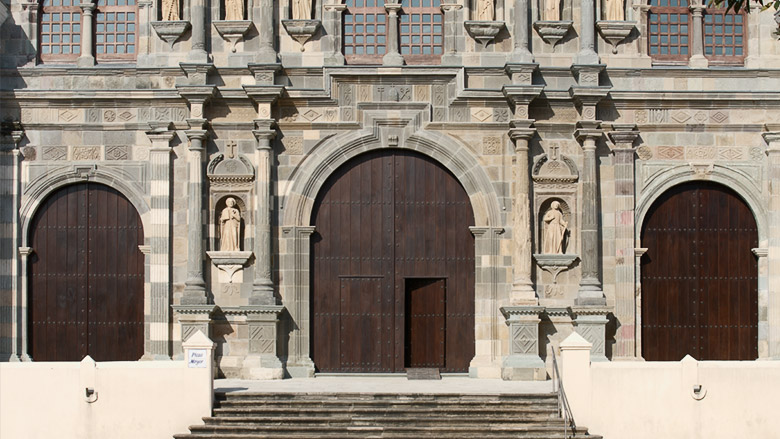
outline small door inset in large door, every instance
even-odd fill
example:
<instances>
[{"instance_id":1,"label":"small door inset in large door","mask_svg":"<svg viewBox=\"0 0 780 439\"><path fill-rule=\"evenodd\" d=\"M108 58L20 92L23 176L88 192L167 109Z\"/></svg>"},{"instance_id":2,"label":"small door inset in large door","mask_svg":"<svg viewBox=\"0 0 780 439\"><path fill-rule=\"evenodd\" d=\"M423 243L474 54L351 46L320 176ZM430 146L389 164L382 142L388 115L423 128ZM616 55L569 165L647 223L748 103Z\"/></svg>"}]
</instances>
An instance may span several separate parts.
<instances>
[{"instance_id":1,"label":"small door inset in large door","mask_svg":"<svg viewBox=\"0 0 780 439\"><path fill-rule=\"evenodd\" d=\"M446 279L406 278L406 310L405 317L406 321L405 342L405 368L445 368L446 302Z\"/></svg>"}]
</instances>

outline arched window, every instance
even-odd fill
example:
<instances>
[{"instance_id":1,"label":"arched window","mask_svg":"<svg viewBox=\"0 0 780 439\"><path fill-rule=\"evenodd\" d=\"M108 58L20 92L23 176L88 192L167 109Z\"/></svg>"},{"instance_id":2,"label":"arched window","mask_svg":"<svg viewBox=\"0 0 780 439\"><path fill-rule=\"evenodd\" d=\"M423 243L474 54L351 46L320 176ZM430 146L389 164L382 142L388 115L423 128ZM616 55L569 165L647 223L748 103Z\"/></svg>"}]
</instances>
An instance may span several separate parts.
<instances>
[{"instance_id":1,"label":"arched window","mask_svg":"<svg viewBox=\"0 0 780 439\"><path fill-rule=\"evenodd\" d=\"M57 61L74 61L81 54L81 9L78 5L78 0L43 0L40 16L39 39L39 57L42 62Z\"/></svg>"},{"instance_id":2,"label":"arched window","mask_svg":"<svg viewBox=\"0 0 780 439\"><path fill-rule=\"evenodd\" d=\"M95 29L96 33L95 40L95 54L96 60L123 60L136 58L137 24L137 7L136 0L98 0L95 15Z\"/></svg>"}]
</instances>

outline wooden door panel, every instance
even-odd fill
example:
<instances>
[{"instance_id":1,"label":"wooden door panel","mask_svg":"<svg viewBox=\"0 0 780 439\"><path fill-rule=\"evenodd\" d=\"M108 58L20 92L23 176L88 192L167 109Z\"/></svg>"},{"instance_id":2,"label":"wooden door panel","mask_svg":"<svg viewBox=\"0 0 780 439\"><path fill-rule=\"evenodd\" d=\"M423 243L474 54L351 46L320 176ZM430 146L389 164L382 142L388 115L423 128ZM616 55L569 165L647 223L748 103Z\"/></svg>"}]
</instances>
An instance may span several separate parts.
<instances>
[{"instance_id":1,"label":"wooden door panel","mask_svg":"<svg viewBox=\"0 0 780 439\"><path fill-rule=\"evenodd\" d=\"M383 364L382 349L383 341L386 337L382 330L382 277L342 277L340 284L340 343L339 348L340 352L339 365L340 370L357 372L361 371L378 372L386 370Z\"/></svg>"},{"instance_id":2,"label":"wooden door panel","mask_svg":"<svg viewBox=\"0 0 780 439\"><path fill-rule=\"evenodd\" d=\"M445 368L445 334L446 330L445 313L446 305L445 301L446 283L445 279L430 279L409 278L405 279L406 302L406 325L405 368Z\"/></svg>"},{"instance_id":3,"label":"wooden door panel","mask_svg":"<svg viewBox=\"0 0 780 439\"><path fill-rule=\"evenodd\" d=\"M648 250L642 261L642 337L644 359L678 361L687 353L700 360L724 360L755 359L757 355L757 261L751 251L757 244L757 230L753 216L746 204L730 189L714 184L690 183L674 187L660 197L651 208L643 228L642 241Z\"/></svg>"},{"instance_id":4,"label":"wooden door panel","mask_svg":"<svg viewBox=\"0 0 780 439\"><path fill-rule=\"evenodd\" d=\"M315 202L312 219L316 231L312 239L311 273L312 356L319 371L345 371L332 353L344 348L341 343L336 343L332 326L333 315L341 312L334 309L332 295L341 288L339 279L344 277L381 276L381 367L383 371L401 371L405 368L406 316L406 300L405 279L412 277L435 277L448 279L445 301L454 303L454 311L446 310L446 334L445 371L466 371L474 353L474 239L469 230L473 222L473 214L467 194L453 176L438 163L417 153L399 150L383 150L360 155L335 171L322 188Z\"/></svg>"},{"instance_id":5,"label":"wooden door panel","mask_svg":"<svg viewBox=\"0 0 780 439\"><path fill-rule=\"evenodd\" d=\"M98 361L115 360L137 360L143 353L143 255L137 247L143 243L143 232L140 218L131 203L116 191L106 186L85 183L65 187L46 199L34 217L31 229L31 243L34 253L30 260L30 351L36 361L79 361L88 354Z\"/></svg>"}]
</instances>

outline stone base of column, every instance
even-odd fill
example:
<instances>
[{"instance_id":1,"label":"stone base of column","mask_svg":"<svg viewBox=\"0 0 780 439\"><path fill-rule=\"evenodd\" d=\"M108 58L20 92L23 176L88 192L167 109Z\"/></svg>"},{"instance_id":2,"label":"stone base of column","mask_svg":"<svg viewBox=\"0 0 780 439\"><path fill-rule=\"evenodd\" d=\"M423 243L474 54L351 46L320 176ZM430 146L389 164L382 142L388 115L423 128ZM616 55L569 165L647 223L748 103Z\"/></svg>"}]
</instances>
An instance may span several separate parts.
<instances>
[{"instance_id":1,"label":"stone base of column","mask_svg":"<svg viewBox=\"0 0 780 439\"><path fill-rule=\"evenodd\" d=\"M518 64L529 64L534 62L534 58L532 53L527 49L514 50L509 57L509 63Z\"/></svg>"},{"instance_id":2,"label":"stone base of column","mask_svg":"<svg viewBox=\"0 0 780 439\"><path fill-rule=\"evenodd\" d=\"M694 68L707 68L709 64L707 58L702 55L692 55L690 59L689 60L689 67Z\"/></svg>"},{"instance_id":3,"label":"stone base of column","mask_svg":"<svg viewBox=\"0 0 780 439\"><path fill-rule=\"evenodd\" d=\"M277 337L279 321L278 316L285 308L279 305L255 306L251 305L240 307L241 312L246 313L248 332L249 355L244 359L240 376L244 379L284 379L284 368L277 354Z\"/></svg>"},{"instance_id":4,"label":"stone base of column","mask_svg":"<svg viewBox=\"0 0 780 439\"><path fill-rule=\"evenodd\" d=\"M499 308L504 316L509 327L510 353L503 361L501 377L505 380L546 380L547 376L545 365L539 354L539 330L540 316L544 311L544 307L538 306L511 306Z\"/></svg>"},{"instance_id":5,"label":"stone base of column","mask_svg":"<svg viewBox=\"0 0 780 439\"><path fill-rule=\"evenodd\" d=\"M590 357L592 361L608 361L605 348L606 346L605 327L608 321L607 316L612 310L610 308L602 306L575 306L570 308L575 331L592 344Z\"/></svg>"},{"instance_id":6,"label":"stone base of column","mask_svg":"<svg viewBox=\"0 0 780 439\"><path fill-rule=\"evenodd\" d=\"M345 60L344 55L340 53L332 53L325 55L324 60L324 65L330 66L345 65Z\"/></svg>"},{"instance_id":7,"label":"stone base of column","mask_svg":"<svg viewBox=\"0 0 780 439\"><path fill-rule=\"evenodd\" d=\"M178 316L178 320L180 327L180 342L183 343L199 331L204 332L202 333L211 339L211 317L217 305L197 304L199 305L172 305L172 308ZM182 354L180 351L174 358L179 360Z\"/></svg>"},{"instance_id":8,"label":"stone base of column","mask_svg":"<svg viewBox=\"0 0 780 439\"><path fill-rule=\"evenodd\" d=\"M302 357L300 358L296 358L288 359L286 366L286 370L290 377L295 378L313 378L315 373L315 366L310 357Z\"/></svg>"},{"instance_id":9,"label":"stone base of column","mask_svg":"<svg viewBox=\"0 0 780 439\"><path fill-rule=\"evenodd\" d=\"M396 52L390 52L383 56L382 60L382 64L386 66L400 66L404 64L404 60L403 56Z\"/></svg>"},{"instance_id":10,"label":"stone base of column","mask_svg":"<svg viewBox=\"0 0 780 439\"><path fill-rule=\"evenodd\" d=\"M95 66L95 58L92 56L81 56L77 58L77 66L80 67L91 67Z\"/></svg>"}]
</instances>

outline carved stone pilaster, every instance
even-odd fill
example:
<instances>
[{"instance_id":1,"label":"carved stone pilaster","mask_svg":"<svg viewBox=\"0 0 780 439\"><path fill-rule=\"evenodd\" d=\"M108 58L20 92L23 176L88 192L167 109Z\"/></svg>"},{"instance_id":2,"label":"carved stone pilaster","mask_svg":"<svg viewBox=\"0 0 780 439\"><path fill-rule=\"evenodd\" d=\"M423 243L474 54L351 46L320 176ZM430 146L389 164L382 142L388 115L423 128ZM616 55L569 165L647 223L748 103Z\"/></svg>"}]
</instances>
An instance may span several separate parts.
<instances>
[{"instance_id":1,"label":"carved stone pilaster","mask_svg":"<svg viewBox=\"0 0 780 439\"><path fill-rule=\"evenodd\" d=\"M780 267L780 227L776 226L780 223L780 126L767 126L771 131L762 134L768 146L767 150L769 175L769 194L768 213L770 226L768 230L768 253L766 258L768 270L767 277L767 290L774 293L768 295L767 311L768 331L768 356L773 359L780 359L780 294L775 293L780 290L780 274L776 267Z\"/></svg>"},{"instance_id":2,"label":"carved stone pilaster","mask_svg":"<svg viewBox=\"0 0 780 439\"><path fill-rule=\"evenodd\" d=\"M249 341L249 355L243 360L242 379L282 379L284 375L283 366L277 355L277 338L280 313L284 310L283 306L272 305L268 306L250 306L240 306L240 311L246 314Z\"/></svg>"},{"instance_id":3,"label":"carved stone pilaster","mask_svg":"<svg viewBox=\"0 0 780 439\"><path fill-rule=\"evenodd\" d=\"M695 0L690 7L692 16L691 19L692 23L691 48L691 56L689 60L689 66L695 68L708 68L708 60L704 55L703 42L704 38L703 31L703 12L705 7L701 0Z\"/></svg>"},{"instance_id":4,"label":"carved stone pilaster","mask_svg":"<svg viewBox=\"0 0 780 439\"><path fill-rule=\"evenodd\" d=\"M580 11L580 50L575 57L575 64L599 64L599 57L595 50L595 13L594 0L582 0Z\"/></svg>"},{"instance_id":5,"label":"carved stone pilaster","mask_svg":"<svg viewBox=\"0 0 780 439\"><path fill-rule=\"evenodd\" d=\"M82 67L90 67L95 65L95 58L93 52L93 22L94 24L93 13L96 7L94 3L90 2L84 2L79 5L83 12L81 39L82 42L81 47L82 53L77 59L77 66Z\"/></svg>"},{"instance_id":6,"label":"carved stone pilaster","mask_svg":"<svg viewBox=\"0 0 780 439\"><path fill-rule=\"evenodd\" d=\"M208 136L208 132L202 128L206 123L206 119L187 119L192 129L185 131L190 143L188 158L189 171L188 200L188 251L187 278L185 282L184 294L181 300L182 305L206 305L207 299L206 287L203 274L203 263L204 257L202 211L203 187L203 160L205 149L205 142Z\"/></svg>"},{"instance_id":7,"label":"carved stone pilaster","mask_svg":"<svg viewBox=\"0 0 780 439\"><path fill-rule=\"evenodd\" d=\"M324 39L328 45L327 53L324 60L324 65L343 65L346 61L341 51L342 43L342 20L343 12L346 8L346 5L341 3L333 4L323 4L324 14L323 26L327 35Z\"/></svg>"},{"instance_id":8,"label":"carved stone pilaster","mask_svg":"<svg viewBox=\"0 0 780 439\"><path fill-rule=\"evenodd\" d=\"M529 49L529 36L528 19L530 7L528 0L514 0L514 5L515 15L512 21L514 25L513 30L514 47L510 59L512 63L532 63L534 60L533 55Z\"/></svg>"},{"instance_id":9,"label":"carved stone pilaster","mask_svg":"<svg viewBox=\"0 0 780 439\"><path fill-rule=\"evenodd\" d=\"M399 34L398 13L401 8L401 3L385 3L385 8L387 12L387 53L382 57L383 65L397 66L405 64L403 57L399 52Z\"/></svg>"},{"instance_id":10,"label":"carved stone pilaster","mask_svg":"<svg viewBox=\"0 0 780 439\"><path fill-rule=\"evenodd\" d=\"M460 20L458 20L459 11L461 11L463 6L455 2L442 2L440 7L444 15L444 53L442 57L442 65L458 65L461 61L458 52L458 41L462 31L461 27L459 26Z\"/></svg>"},{"instance_id":11,"label":"carved stone pilaster","mask_svg":"<svg viewBox=\"0 0 780 439\"><path fill-rule=\"evenodd\" d=\"M540 316L544 311L544 307L538 306L512 306L500 308L509 328L510 351L502 365L502 380L546 380L546 367L539 354L539 324L541 320Z\"/></svg>"},{"instance_id":12,"label":"carved stone pilaster","mask_svg":"<svg viewBox=\"0 0 780 439\"><path fill-rule=\"evenodd\" d=\"M590 306L575 306L570 308L575 331L592 344L591 353L591 361L608 361L606 355L606 344L605 329L608 322L607 316L612 310L606 307Z\"/></svg>"},{"instance_id":13,"label":"carved stone pilaster","mask_svg":"<svg viewBox=\"0 0 780 439\"><path fill-rule=\"evenodd\" d=\"M521 121L513 119L509 133L510 137L515 143L515 150L516 158L514 168L515 179L514 184L512 217L513 237L513 280L510 298L510 305L537 305L538 301L531 277L532 265L531 259L532 249L532 238L530 214L530 187L528 142L536 134L536 129L530 127L532 120Z\"/></svg>"},{"instance_id":14,"label":"carved stone pilaster","mask_svg":"<svg viewBox=\"0 0 780 439\"><path fill-rule=\"evenodd\" d=\"M180 343L184 342L199 331L203 332L207 337L211 338L210 332L212 320L212 315L216 308L216 305L207 305L172 305L171 307L177 316L180 327ZM182 353L178 353L174 358L180 358Z\"/></svg>"},{"instance_id":15,"label":"carved stone pilaster","mask_svg":"<svg viewBox=\"0 0 780 439\"><path fill-rule=\"evenodd\" d=\"M276 299L274 295L274 286L271 277L271 207L270 203L271 181L272 141L276 135L275 122L271 119L256 119L253 133L257 140L255 155L257 170L256 186L257 208L255 218L255 264L252 294L249 300L250 305L276 305Z\"/></svg>"}]
</instances>

